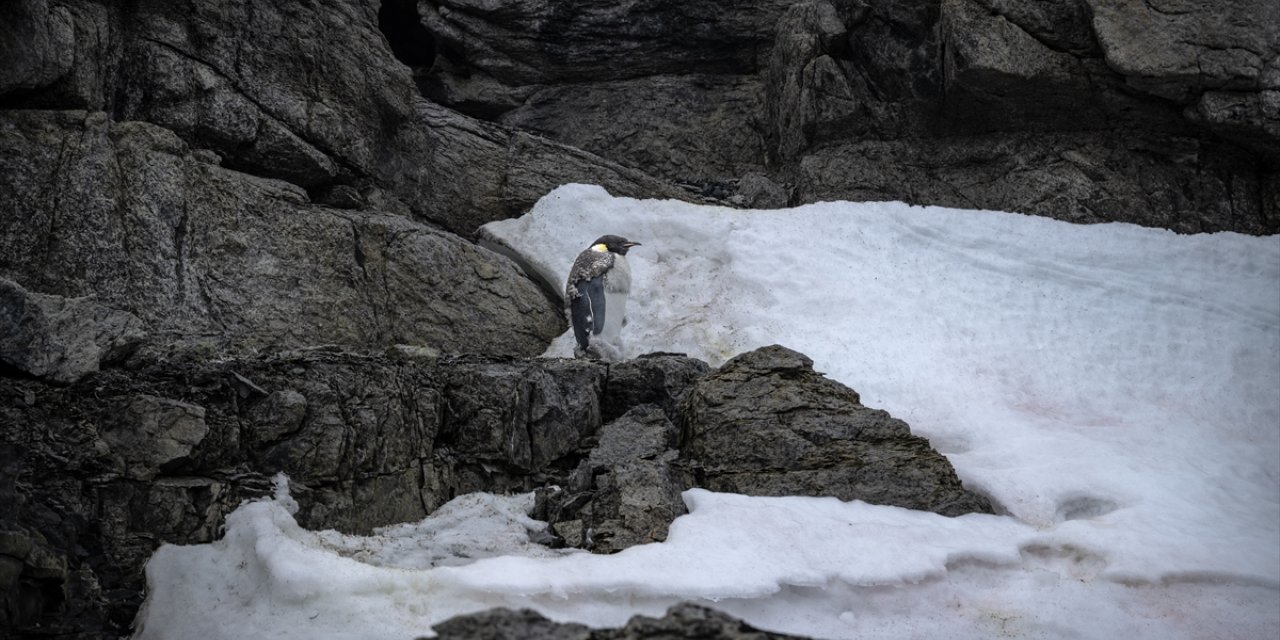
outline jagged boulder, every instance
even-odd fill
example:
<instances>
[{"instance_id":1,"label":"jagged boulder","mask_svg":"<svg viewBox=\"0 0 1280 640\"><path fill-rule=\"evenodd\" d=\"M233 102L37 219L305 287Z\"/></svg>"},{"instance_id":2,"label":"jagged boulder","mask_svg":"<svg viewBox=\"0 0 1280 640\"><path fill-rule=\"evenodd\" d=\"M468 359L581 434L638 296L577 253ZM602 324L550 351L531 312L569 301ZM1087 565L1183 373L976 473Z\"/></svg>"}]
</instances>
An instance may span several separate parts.
<instances>
[{"instance_id":1,"label":"jagged boulder","mask_svg":"<svg viewBox=\"0 0 1280 640\"><path fill-rule=\"evenodd\" d=\"M421 99L415 102L415 121L403 129L394 143L396 151L390 154L381 174L391 194L408 204L389 203L391 208L413 213L463 236L471 236L483 223L523 215L541 196L566 183L598 184L617 196L692 199L690 193L652 175L637 165L625 165L573 146L524 131L476 119Z\"/></svg>"},{"instance_id":2,"label":"jagged boulder","mask_svg":"<svg viewBox=\"0 0 1280 640\"><path fill-rule=\"evenodd\" d=\"M101 364L121 359L137 348L145 336L141 321L133 314L101 305L88 298L67 298L30 292L11 280L0 277L0 362L31 375L57 382L70 383L98 369Z\"/></svg>"},{"instance_id":3,"label":"jagged boulder","mask_svg":"<svg viewBox=\"0 0 1280 640\"><path fill-rule=\"evenodd\" d=\"M926 439L912 434L908 425L884 411L863 407L856 392L813 371L811 359L776 344L734 357L716 372L698 381L680 406L681 454L700 487L718 491L769 496L803 495L828 496L931 511L950 516L973 512L992 513L988 500L964 488L947 459L932 448Z\"/></svg>"},{"instance_id":4,"label":"jagged boulder","mask_svg":"<svg viewBox=\"0 0 1280 640\"><path fill-rule=\"evenodd\" d=\"M1280 90L1280 6L1266 0L1225 0L1195 1L1177 0L1155 3L1131 3L1118 0L1084 0L1092 17L1092 25L1107 64L1126 77L1129 84L1144 91L1186 104L1204 90L1255 91L1261 89Z\"/></svg>"},{"instance_id":5,"label":"jagged boulder","mask_svg":"<svg viewBox=\"0 0 1280 640\"><path fill-rule=\"evenodd\" d=\"M673 637L678 638L704 638L708 640L803 640L798 636L760 630L733 617L704 606L685 603L672 606L662 618L635 616L623 627L615 631L605 630L600 634L600 640L638 640L646 638Z\"/></svg>"},{"instance_id":6,"label":"jagged boulder","mask_svg":"<svg viewBox=\"0 0 1280 640\"><path fill-rule=\"evenodd\" d=\"M13 0L0 5L0 58L6 62L0 66L0 104L45 108L75 108L100 110L106 107L111 97L108 88L119 64L121 28L119 8L115 3L80 0L53 2L46 0Z\"/></svg>"},{"instance_id":7,"label":"jagged boulder","mask_svg":"<svg viewBox=\"0 0 1280 640\"><path fill-rule=\"evenodd\" d=\"M756 116L760 111L763 97L760 80L754 76L715 74L699 70L685 73L542 86L494 118L497 123L523 131L528 131L662 178L681 183L703 195L702 184L758 171L767 148ZM646 192L647 197L677 197L688 199L689 193Z\"/></svg>"},{"instance_id":8,"label":"jagged boulder","mask_svg":"<svg viewBox=\"0 0 1280 640\"><path fill-rule=\"evenodd\" d=\"M528 472L544 469L578 449L583 438L594 434L600 424L600 396L605 374L605 366L588 360L551 360L517 363L464 362L449 367L443 384L444 426L440 443L454 452L495 466Z\"/></svg>"},{"instance_id":9,"label":"jagged boulder","mask_svg":"<svg viewBox=\"0 0 1280 640\"><path fill-rule=\"evenodd\" d=\"M1077 223L1098 223L1116 220L1119 211L1127 221L1189 233L1228 229L1250 233L1268 233L1274 218L1257 215L1280 202L1267 177L1258 174L1257 159L1246 152L1194 137L1173 137L1124 132L1080 132L1068 134L1056 133L973 134L946 139L870 141L829 145L803 158L797 170L796 190L816 200L848 199L873 201L897 199L963 208L988 208L1046 215ZM859 176L855 184L846 177Z\"/></svg>"},{"instance_id":10,"label":"jagged boulder","mask_svg":"<svg viewBox=\"0 0 1280 640\"><path fill-rule=\"evenodd\" d=\"M536 514L549 522L565 544L598 552L614 552L633 545L665 540L669 522L686 511L679 494L692 487L761 496L827 496L933 511L947 516L993 512L989 500L964 488L950 463L923 438L911 434L909 425L883 411L863 407L856 392L820 375L806 356L777 345L739 355L714 372L697 362L664 354L611 366L604 406L625 398L626 413L604 423L594 444L561 488L544 495Z\"/></svg>"},{"instance_id":11,"label":"jagged boulder","mask_svg":"<svg viewBox=\"0 0 1280 640\"><path fill-rule=\"evenodd\" d=\"M655 404L669 415L674 415L674 410L694 382L711 371L711 367L703 361L680 354L662 353L652 353L611 365L608 370L602 409L602 420L609 423L638 405Z\"/></svg>"},{"instance_id":12,"label":"jagged boulder","mask_svg":"<svg viewBox=\"0 0 1280 640\"><path fill-rule=\"evenodd\" d=\"M141 600L144 564L159 543L207 543L217 536L224 517L244 499L269 493L273 474L285 471L301 508L296 516L304 526L366 533L375 526L416 521L457 495L475 491L522 492L548 484L562 484L598 428L604 366L586 361L449 359L404 355L364 355L332 349L310 349L236 360L134 359L134 369L110 368L65 386L27 378L0 377L0 630L17 633L36 626L62 633L123 634ZM523 435L522 445L513 448L504 440Z\"/></svg>"},{"instance_id":13,"label":"jagged boulder","mask_svg":"<svg viewBox=\"0 0 1280 640\"><path fill-rule=\"evenodd\" d=\"M491 609L483 612L454 617L432 627L440 640L636 640L662 638L681 638L703 640L802 640L797 636L759 630L731 616L703 606L685 603L670 607L663 617L634 616L623 627L615 629L594 629L575 623L556 623L531 610Z\"/></svg>"},{"instance_id":14,"label":"jagged boulder","mask_svg":"<svg viewBox=\"0 0 1280 640\"><path fill-rule=\"evenodd\" d=\"M1087 0L1095 33L1107 65L1121 75L1128 86L1187 107L1183 114L1191 121L1232 140L1262 150L1273 158L1280 153L1280 5L1266 0L1216 0L1208 2L1129 3L1109 0Z\"/></svg>"},{"instance_id":15,"label":"jagged boulder","mask_svg":"<svg viewBox=\"0 0 1280 640\"><path fill-rule=\"evenodd\" d=\"M161 1L140 2L133 10L130 38L123 44L123 64L128 70L116 90L121 120L145 120L176 132L191 145L218 151L226 166L266 177L283 179L308 188L330 183L340 176L376 175L380 157L401 124L412 117L413 86L404 67L394 63L376 27L376 9L368 4L343 0L323 0L308 5L249 0L184 6Z\"/></svg>"},{"instance_id":16,"label":"jagged boulder","mask_svg":"<svg viewBox=\"0 0 1280 640\"><path fill-rule=\"evenodd\" d=\"M822 127L855 113L857 98L852 87L833 56L843 52L848 33L844 18L829 2L804 2L793 4L779 18L773 46L764 75L770 149L775 156L784 160L793 160L813 144Z\"/></svg>"},{"instance_id":17,"label":"jagged boulder","mask_svg":"<svg viewBox=\"0 0 1280 640\"><path fill-rule=\"evenodd\" d=\"M568 181L600 184L620 195L690 197L687 192L638 170L553 141L471 118L423 101L409 69L395 55L421 63L434 57L431 35L395 15L399 3L389 0L380 7L355 0L207 3L189 8L152 0L127 6L96 0L15 0L0 8L0 52L9 63L0 72L0 106L7 108L78 109L110 112L113 119L146 121L172 131L193 148L209 150L218 163L235 171L281 180L308 190L315 199L344 209L377 208L425 220L467 237L486 221L519 215L548 191Z\"/></svg>"},{"instance_id":18,"label":"jagged boulder","mask_svg":"<svg viewBox=\"0 0 1280 640\"><path fill-rule=\"evenodd\" d=\"M0 19L7 27L0 32L0 53L7 62L0 70L0 96L52 84L71 70L74 63L73 30L70 12L64 7L50 8L48 0L19 0L0 5Z\"/></svg>"},{"instance_id":19,"label":"jagged boulder","mask_svg":"<svg viewBox=\"0 0 1280 640\"><path fill-rule=\"evenodd\" d=\"M940 26L944 45L941 57L951 118L974 130L1009 129L1016 123L1016 129L1057 129L1062 122L1074 117L1086 128L1101 126L1110 113L1124 114L1120 104L1124 97L1116 91L1120 82L1097 58L1096 50L1087 46L1092 43L1083 9L1070 3L1000 3L989 0L944 0L941 4ZM1036 15L1035 5L1055 15ZM1166 118L1177 119L1176 110L1166 110Z\"/></svg>"},{"instance_id":20,"label":"jagged boulder","mask_svg":"<svg viewBox=\"0 0 1280 640\"><path fill-rule=\"evenodd\" d=\"M691 484L682 469L676 464L675 428L665 413L655 405L640 405L601 428L597 443L571 476L569 483L551 496L550 505L545 515L553 524L554 529L567 545L604 553L616 552L634 545L663 541L673 520L687 511L679 494Z\"/></svg>"},{"instance_id":21,"label":"jagged boulder","mask_svg":"<svg viewBox=\"0 0 1280 640\"><path fill-rule=\"evenodd\" d=\"M151 480L163 469L183 461L209 432L203 407L184 402L142 394L118 399L108 412L109 419L101 426L100 436L113 455L119 457L128 477L137 480Z\"/></svg>"},{"instance_id":22,"label":"jagged boulder","mask_svg":"<svg viewBox=\"0 0 1280 640\"><path fill-rule=\"evenodd\" d=\"M454 617L432 626L439 640L589 640L593 637L591 628L581 624L555 622L530 609L515 610L504 608L494 608L482 612Z\"/></svg>"},{"instance_id":23,"label":"jagged boulder","mask_svg":"<svg viewBox=\"0 0 1280 640\"><path fill-rule=\"evenodd\" d=\"M478 71L507 87L535 86L582 79L613 80L645 76L692 73L739 73L754 69L760 49L771 41L773 21L793 0L770 0L745 8L731 0L714 0L697 4L663 0L639 4L596 3L573 11L550 0L478 2L471 0L420 1L421 21L449 57L466 62L466 70ZM446 66L427 80L449 83L452 79ZM528 35L514 40L511 33Z\"/></svg>"}]
</instances>

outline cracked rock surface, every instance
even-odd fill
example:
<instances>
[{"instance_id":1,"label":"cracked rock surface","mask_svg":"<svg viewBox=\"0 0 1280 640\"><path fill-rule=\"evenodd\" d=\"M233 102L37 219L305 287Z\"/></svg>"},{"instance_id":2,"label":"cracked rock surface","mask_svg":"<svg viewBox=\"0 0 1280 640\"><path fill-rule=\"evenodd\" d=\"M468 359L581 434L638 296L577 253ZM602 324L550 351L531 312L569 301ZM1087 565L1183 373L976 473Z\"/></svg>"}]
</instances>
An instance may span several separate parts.
<instances>
[{"instance_id":1,"label":"cracked rock surface","mask_svg":"<svg viewBox=\"0 0 1280 640\"><path fill-rule=\"evenodd\" d=\"M215 361L136 354L125 368L105 369L67 385L26 378L0 377L0 559L14 569L0 576L0 621L6 630L34 628L108 638L125 631L142 598L144 564L159 543L194 544L215 541L224 519L242 500L270 494L273 474L287 473L302 527L364 534L377 526L417 521L458 495L479 491L500 493L537 492L533 516L549 522L556 536L546 541L606 553L665 539L671 521L686 512L680 493L693 486L758 495L835 496L951 514L991 510L984 500L964 491L949 464L899 420L857 404L857 392L822 378L802 355L775 345L746 354L717 371L683 355L657 354L614 366L589 361L426 356L397 349L381 355L322 348ZM797 457L797 462L752 457L762 449Z\"/></svg>"},{"instance_id":2,"label":"cracked rock surface","mask_svg":"<svg viewBox=\"0 0 1280 640\"><path fill-rule=\"evenodd\" d=\"M1230 230L1256 234L1280 232L1280 65L1280 5L1266 0L1127 2L1120 0L865 2L709 2L694 9L675 1L625 5L602 3L561 18L552 1L498 0L479 10L467 0L422 1L420 20L444 55L414 70L419 83L432 99L484 119L532 131L672 180L728 204L760 206L744 193L744 178L755 173L777 184L790 205L833 199L889 200L967 208L1010 210L1081 222L1123 221L1187 232Z\"/></svg>"},{"instance_id":3,"label":"cracked rock surface","mask_svg":"<svg viewBox=\"0 0 1280 640\"><path fill-rule=\"evenodd\" d=\"M0 237L0 272L34 292L72 297L94 294L99 303L137 315L160 344L212 342L214 348L239 351L330 343L369 348L401 343L427 345L445 352L533 356L564 328L562 315L511 261L430 226L380 211L335 209L311 204L305 191L290 183L233 171L208 162L168 129L140 122L114 122L93 111L0 111L0 200L10 225Z\"/></svg>"}]
</instances>

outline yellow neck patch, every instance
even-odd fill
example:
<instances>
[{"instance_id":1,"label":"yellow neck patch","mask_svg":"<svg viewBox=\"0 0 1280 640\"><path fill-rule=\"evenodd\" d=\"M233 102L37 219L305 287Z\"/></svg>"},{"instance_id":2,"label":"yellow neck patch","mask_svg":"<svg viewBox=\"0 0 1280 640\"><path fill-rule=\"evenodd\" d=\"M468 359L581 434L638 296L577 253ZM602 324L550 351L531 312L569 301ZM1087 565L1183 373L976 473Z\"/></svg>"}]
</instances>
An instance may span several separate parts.
<instances>
[{"instance_id":1,"label":"yellow neck patch","mask_svg":"<svg viewBox=\"0 0 1280 640\"><path fill-rule=\"evenodd\" d=\"M604 243L599 243L592 246L591 249L592 251L604 253L609 251L607 247Z\"/></svg>"}]
</instances>

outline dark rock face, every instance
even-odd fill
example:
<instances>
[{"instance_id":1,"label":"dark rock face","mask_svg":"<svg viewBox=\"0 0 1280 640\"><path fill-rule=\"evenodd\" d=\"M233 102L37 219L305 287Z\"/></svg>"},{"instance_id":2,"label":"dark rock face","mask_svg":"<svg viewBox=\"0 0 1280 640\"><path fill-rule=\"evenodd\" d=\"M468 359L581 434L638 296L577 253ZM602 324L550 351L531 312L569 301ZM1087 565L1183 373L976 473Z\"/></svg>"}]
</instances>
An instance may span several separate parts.
<instances>
[{"instance_id":1,"label":"dark rock face","mask_svg":"<svg viewBox=\"0 0 1280 640\"><path fill-rule=\"evenodd\" d=\"M112 638L125 631L142 597L142 567L159 542L198 543L215 540L224 517L243 499L268 493L272 474L288 473L304 526L364 532L378 525L417 520L458 494L481 490L501 492L529 491L566 474L583 439L597 432L604 366L582 361L493 361L361 356L323 348L243 361L136 363L137 369L100 371L66 387L31 379L0 378L0 568L0 630L19 632L40 623L47 632L100 634ZM520 435L520 447L507 444Z\"/></svg>"},{"instance_id":2,"label":"dark rock face","mask_svg":"<svg viewBox=\"0 0 1280 640\"><path fill-rule=\"evenodd\" d=\"M572 623L557 623L530 609L514 610L502 608L497 608L471 615L454 617L432 627L440 640L466 640L482 638L486 640L588 640L593 637L592 630L584 625Z\"/></svg>"},{"instance_id":3,"label":"dark rock face","mask_svg":"<svg viewBox=\"0 0 1280 640\"><path fill-rule=\"evenodd\" d=\"M558 491L544 497L538 516L550 522L567 545L611 553L636 544L665 540L669 522L685 512L679 493L691 487L762 496L828 496L933 511L947 516L993 512L988 500L964 488L949 462L922 438L911 434L908 425L883 411L862 407L856 392L815 372L808 357L776 345L738 356L713 373L689 365L695 361L669 356L643 358L610 367L604 406L630 406L628 412L602 425L596 443Z\"/></svg>"},{"instance_id":4,"label":"dark rock face","mask_svg":"<svg viewBox=\"0 0 1280 640\"><path fill-rule=\"evenodd\" d=\"M447 352L534 355L564 328L562 314L510 261L443 232L403 218L374 211L347 211L312 205L303 189L286 182L259 178L211 164L168 130L139 122L117 123L91 112L0 111L0 215L12 222L0 236L0 270L32 291L74 297L96 294L100 303L136 314L153 334L190 340L211 336L237 350L333 343L367 348L397 343L426 344Z\"/></svg>"},{"instance_id":5,"label":"dark rock face","mask_svg":"<svg viewBox=\"0 0 1280 640\"><path fill-rule=\"evenodd\" d=\"M577 449L582 439L593 434L600 424L600 399L605 371L604 365L584 360L534 361L523 364L491 363L462 363L450 368L444 384L445 424L450 426L441 433L441 443L458 455L473 456L482 461L527 472L544 469Z\"/></svg>"},{"instance_id":6,"label":"dark rock face","mask_svg":"<svg viewBox=\"0 0 1280 640\"><path fill-rule=\"evenodd\" d=\"M1248 152L1189 137L1172 138L1094 132L1071 134L970 135L941 141L932 140L855 143L819 150L801 160L796 184L819 200L847 197L869 200L897 198L906 188L910 200L964 208L990 208L1044 214L1072 222L1089 223L1111 221L1115 212L1124 210L1126 221L1184 231L1228 228L1249 232L1264 232L1272 222L1249 218L1249 211L1265 210L1275 204L1267 199L1270 188L1254 172L1256 159ZM910 167L897 165L893 158L909 158ZM857 175L859 181L851 185L842 175ZM1211 215L1216 222L1208 225L1202 218Z\"/></svg>"},{"instance_id":7,"label":"dark rock face","mask_svg":"<svg viewBox=\"0 0 1280 640\"><path fill-rule=\"evenodd\" d=\"M926 510L950 516L973 512L992 513L988 500L963 488L946 458L932 449L927 440L911 434L908 425L883 411L863 407L856 392L813 371L810 358L776 345L737 356L713 374L698 381L680 407L679 423L682 431L682 455L701 486L713 490L764 496L821 495Z\"/></svg>"},{"instance_id":8,"label":"dark rock face","mask_svg":"<svg viewBox=\"0 0 1280 640\"><path fill-rule=\"evenodd\" d=\"M1121 220L1187 232L1225 230L1267 234L1280 231L1275 185L1280 166L1280 8L1265 0L1149 5L1107 1L1001 2L982 0L831 2L700 3L696 11L678 2L579 8L572 17L557 14L553 3L503 1L480 4L450 0L421 2L422 22L444 54L416 70L419 83L432 99L484 118L540 134L695 187L703 194L741 205L739 182L752 172L788 186L790 204L832 199L890 199L958 207L1007 209L1081 222Z\"/></svg>"},{"instance_id":9,"label":"dark rock face","mask_svg":"<svg viewBox=\"0 0 1280 640\"><path fill-rule=\"evenodd\" d=\"M432 627L440 640L636 640L661 638L699 640L777 640L798 639L798 636L762 631L730 616L708 608L690 604L680 604L670 608L662 618L635 616L623 627L618 629L592 629L575 623L556 623L531 610L494 609L480 613L455 617Z\"/></svg>"},{"instance_id":10,"label":"dark rock face","mask_svg":"<svg viewBox=\"0 0 1280 640\"><path fill-rule=\"evenodd\" d=\"M565 544L598 552L615 552L637 544L665 540L670 521L687 512L679 493L693 486L691 478L678 463L677 432L671 418L692 385L711 370L701 361L674 354L651 354L609 366L601 404L602 425L590 448L557 491L544 493L537 515L549 522Z\"/></svg>"},{"instance_id":11,"label":"dark rock face","mask_svg":"<svg viewBox=\"0 0 1280 640\"><path fill-rule=\"evenodd\" d=\"M422 29L398 22L393 9L381 17L396 41L390 44L379 30L379 4L355 0L326 0L322 3L245 0L187 5L151 1L124 5L93 0L14 0L0 10L0 51L7 62L0 71L0 108L84 109L110 121L146 121L172 132L193 149L209 150L228 169L289 182L324 200L334 189L346 187L346 201L414 217L468 237L486 221L519 215L546 192L566 182L591 182L629 196L688 197L687 192L638 171L565 145L466 117L422 100L408 68L392 54L395 48L410 62L430 61L422 44L404 38L432 38ZM0 158L25 154L26 150L0 148ZM127 165L122 178L142 179ZM86 192L71 192L67 199L85 199ZM67 159L72 168L80 164L74 156Z\"/></svg>"},{"instance_id":12,"label":"dark rock face","mask_svg":"<svg viewBox=\"0 0 1280 640\"><path fill-rule=\"evenodd\" d=\"M73 382L87 374L98 370L101 363L119 360L133 351L145 337L140 319L130 313L112 309L83 298L65 298L31 293L9 279L0 278L0 325L6 329L0 335L0 362L28 374L56 382Z\"/></svg>"},{"instance_id":13,"label":"dark rock face","mask_svg":"<svg viewBox=\"0 0 1280 640\"><path fill-rule=\"evenodd\" d=\"M687 511L679 494L691 485L688 475L676 464L675 428L662 410L654 405L641 405L602 427L597 444L569 478L568 484L550 496L545 509L545 516L566 545L606 553L619 551L633 545L665 541L670 522Z\"/></svg>"},{"instance_id":14,"label":"dark rock face","mask_svg":"<svg viewBox=\"0 0 1280 640\"><path fill-rule=\"evenodd\" d=\"M123 47L125 71L115 97L120 119L148 121L170 129L195 146L212 149L222 155L226 166L311 187L331 182L341 173L368 175L375 171L381 149L389 144L398 127L412 116L412 93L403 68L385 63L387 52L376 29L375 7L370 3L323 0L309 5L242 0L234 2L179 4L160 1L138 2L131 32Z\"/></svg>"},{"instance_id":15,"label":"dark rock face","mask_svg":"<svg viewBox=\"0 0 1280 640\"><path fill-rule=\"evenodd\" d=\"M750 77L695 72L676 75L662 75L569 85L552 85L535 91L498 117L495 121L518 130L532 131L572 146L597 153L672 180L691 182L724 180L726 176L742 176L758 169L766 148L753 115L760 110L762 97L760 81ZM705 99L709 95L717 96L715 101Z\"/></svg>"},{"instance_id":16,"label":"dark rock face","mask_svg":"<svg viewBox=\"0 0 1280 640\"><path fill-rule=\"evenodd\" d=\"M602 408L604 421L613 421L632 407L643 404L654 404L669 415L673 415L677 405L692 384L711 370L705 362L676 354L655 353L646 355L610 366L606 387L606 403Z\"/></svg>"},{"instance_id":17,"label":"dark rock face","mask_svg":"<svg viewBox=\"0 0 1280 640\"><path fill-rule=\"evenodd\" d=\"M224 518L241 500L269 493L272 474L287 473L302 526L366 533L375 526L417 520L457 495L476 491L540 493L534 515L549 522L562 543L606 553L665 539L670 522L686 511L679 494L693 485L758 495L833 495L954 514L989 510L983 501L961 489L949 465L901 422L857 404L857 394L816 374L802 355L775 346L742 356L717 372L687 357L661 353L613 366L582 360L515 360L435 357L402 349L379 357L325 348L222 361L156 360L141 352L121 367L94 372L69 385L0 376L0 614L0 628L22 631L39 624L57 633L118 634L125 630L142 598L144 563L159 543L193 544L215 540ZM796 457L792 463L756 460L743 446Z\"/></svg>"}]
</instances>

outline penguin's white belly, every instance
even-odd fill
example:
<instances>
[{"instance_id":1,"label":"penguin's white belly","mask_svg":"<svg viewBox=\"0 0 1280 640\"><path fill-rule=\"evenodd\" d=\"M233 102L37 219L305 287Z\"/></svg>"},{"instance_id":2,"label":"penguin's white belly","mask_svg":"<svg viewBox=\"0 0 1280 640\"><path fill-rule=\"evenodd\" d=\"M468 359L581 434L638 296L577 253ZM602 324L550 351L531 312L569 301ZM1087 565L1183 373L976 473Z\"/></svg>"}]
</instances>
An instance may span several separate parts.
<instances>
[{"instance_id":1,"label":"penguin's white belly","mask_svg":"<svg viewBox=\"0 0 1280 640\"><path fill-rule=\"evenodd\" d=\"M606 303L606 316L601 338L612 341L616 339L620 334L627 304L628 294L619 292L611 292L606 289L605 295Z\"/></svg>"},{"instance_id":2,"label":"penguin's white belly","mask_svg":"<svg viewBox=\"0 0 1280 640\"><path fill-rule=\"evenodd\" d=\"M631 272L625 257L618 255L613 266L606 277L604 285L606 306L604 326L600 337L609 341L615 341L620 334L624 321L631 283Z\"/></svg>"}]
</instances>

